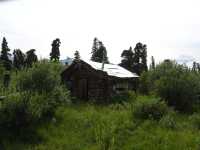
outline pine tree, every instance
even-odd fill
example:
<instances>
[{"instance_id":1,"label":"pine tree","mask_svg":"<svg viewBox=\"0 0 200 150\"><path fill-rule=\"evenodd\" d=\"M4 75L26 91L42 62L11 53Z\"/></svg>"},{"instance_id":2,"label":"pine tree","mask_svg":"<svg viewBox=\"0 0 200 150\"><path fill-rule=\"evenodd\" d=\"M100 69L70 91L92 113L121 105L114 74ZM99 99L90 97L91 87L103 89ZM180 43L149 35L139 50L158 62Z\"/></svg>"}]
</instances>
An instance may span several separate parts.
<instances>
[{"instance_id":1,"label":"pine tree","mask_svg":"<svg viewBox=\"0 0 200 150\"><path fill-rule=\"evenodd\" d=\"M194 61L193 64L192 71L196 72L200 72L200 63L198 63Z\"/></svg>"},{"instance_id":2,"label":"pine tree","mask_svg":"<svg viewBox=\"0 0 200 150\"><path fill-rule=\"evenodd\" d=\"M147 71L148 70L147 63L147 47L144 43L143 48L141 53L141 57L142 69L141 74L143 71Z\"/></svg>"},{"instance_id":3,"label":"pine tree","mask_svg":"<svg viewBox=\"0 0 200 150\"><path fill-rule=\"evenodd\" d=\"M10 70L11 70L12 66L12 62L9 58L9 56L11 56L10 52L9 54L10 48L9 50L8 44L5 37L3 39L2 45L2 49L0 57L0 59L4 67L7 71Z\"/></svg>"},{"instance_id":4,"label":"pine tree","mask_svg":"<svg viewBox=\"0 0 200 150\"><path fill-rule=\"evenodd\" d=\"M96 52L98 51L99 47L99 40L95 37L93 41L92 52L91 51L92 54L91 59L92 61L96 61Z\"/></svg>"},{"instance_id":5,"label":"pine tree","mask_svg":"<svg viewBox=\"0 0 200 150\"><path fill-rule=\"evenodd\" d=\"M58 38L54 40L53 40L52 44L51 47L52 45L52 50L50 54L50 60L53 61L59 61L60 55L60 49L59 51L60 45L61 43L59 38Z\"/></svg>"},{"instance_id":6,"label":"pine tree","mask_svg":"<svg viewBox=\"0 0 200 150\"><path fill-rule=\"evenodd\" d=\"M38 60L37 55L35 53L36 50L34 49L32 49L26 52L26 58L25 62L27 67L32 67L33 63L37 62Z\"/></svg>"},{"instance_id":7,"label":"pine tree","mask_svg":"<svg viewBox=\"0 0 200 150\"><path fill-rule=\"evenodd\" d=\"M75 51L74 56L74 60L80 60L80 56L79 51Z\"/></svg>"},{"instance_id":8,"label":"pine tree","mask_svg":"<svg viewBox=\"0 0 200 150\"><path fill-rule=\"evenodd\" d=\"M153 56L151 58L151 62L150 69L154 70L155 68L155 60Z\"/></svg>"},{"instance_id":9,"label":"pine tree","mask_svg":"<svg viewBox=\"0 0 200 150\"><path fill-rule=\"evenodd\" d=\"M106 48L102 42L100 40L99 44L99 48L97 52L97 58L99 59L96 61L101 63L104 62L105 63L109 63L107 55L107 51Z\"/></svg>"},{"instance_id":10,"label":"pine tree","mask_svg":"<svg viewBox=\"0 0 200 150\"><path fill-rule=\"evenodd\" d=\"M92 51L92 55L91 60L97 62L102 63L102 62L106 63L110 63L109 62L107 55L107 51L106 48L103 43L96 38L94 40Z\"/></svg>"},{"instance_id":11,"label":"pine tree","mask_svg":"<svg viewBox=\"0 0 200 150\"><path fill-rule=\"evenodd\" d=\"M134 56L133 67L135 72L139 75L144 71L147 71L148 70L147 63L147 47L146 45L139 42L140 43L137 43L134 49Z\"/></svg>"},{"instance_id":12,"label":"pine tree","mask_svg":"<svg viewBox=\"0 0 200 150\"><path fill-rule=\"evenodd\" d=\"M200 63L197 63L197 69L199 73L200 71Z\"/></svg>"},{"instance_id":13,"label":"pine tree","mask_svg":"<svg viewBox=\"0 0 200 150\"><path fill-rule=\"evenodd\" d=\"M124 50L121 55L122 59L120 64L119 65L123 67L132 72L134 72L138 74L139 76L143 71L147 71L148 67L147 69L147 47L146 45L141 43L137 43L134 49L134 52L130 46L129 50Z\"/></svg>"},{"instance_id":14,"label":"pine tree","mask_svg":"<svg viewBox=\"0 0 200 150\"><path fill-rule=\"evenodd\" d=\"M128 50L123 50L123 51L121 55L122 59L120 64L119 65L123 67L132 72L134 71L133 68L133 62L134 54L131 46Z\"/></svg>"},{"instance_id":15,"label":"pine tree","mask_svg":"<svg viewBox=\"0 0 200 150\"><path fill-rule=\"evenodd\" d=\"M14 50L13 54L14 58L13 61L13 65L16 69L20 70L21 69L25 66L25 54L19 49L15 49L17 50Z\"/></svg>"}]
</instances>

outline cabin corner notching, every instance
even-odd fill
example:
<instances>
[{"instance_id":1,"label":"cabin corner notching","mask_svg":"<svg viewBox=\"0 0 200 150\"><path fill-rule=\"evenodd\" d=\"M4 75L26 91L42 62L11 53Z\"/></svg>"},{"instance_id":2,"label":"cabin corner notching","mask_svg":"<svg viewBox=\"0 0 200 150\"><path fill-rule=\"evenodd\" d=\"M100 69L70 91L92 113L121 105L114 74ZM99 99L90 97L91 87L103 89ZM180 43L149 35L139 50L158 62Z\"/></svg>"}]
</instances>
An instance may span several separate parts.
<instances>
[{"instance_id":1,"label":"cabin corner notching","mask_svg":"<svg viewBox=\"0 0 200 150\"><path fill-rule=\"evenodd\" d=\"M73 61L73 63L61 73L62 80L67 86L71 92L72 96L74 96L81 99L106 99L113 96L114 95L123 91L135 89L135 82L136 80L139 76L117 65L111 64L104 64L104 67L102 71L102 64L97 62L78 60L80 61Z\"/></svg>"}]
</instances>

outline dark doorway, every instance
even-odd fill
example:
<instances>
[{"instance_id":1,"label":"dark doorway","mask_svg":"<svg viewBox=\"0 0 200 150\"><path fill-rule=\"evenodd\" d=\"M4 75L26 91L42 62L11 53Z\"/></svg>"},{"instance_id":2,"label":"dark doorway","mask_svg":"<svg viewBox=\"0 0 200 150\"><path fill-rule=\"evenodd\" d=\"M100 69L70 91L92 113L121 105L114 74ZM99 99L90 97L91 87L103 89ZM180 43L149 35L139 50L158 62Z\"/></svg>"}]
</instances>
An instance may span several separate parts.
<instances>
[{"instance_id":1,"label":"dark doorway","mask_svg":"<svg viewBox=\"0 0 200 150\"><path fill-rule=\"evenodd\" d=\"M79 91L78 89L79 93L78 91L78 96L80 99L87 100L88 98L88 91L87 87L88 89L87 83L87 79L80 79L78 85Z\"/></svg>"}]
</instances>

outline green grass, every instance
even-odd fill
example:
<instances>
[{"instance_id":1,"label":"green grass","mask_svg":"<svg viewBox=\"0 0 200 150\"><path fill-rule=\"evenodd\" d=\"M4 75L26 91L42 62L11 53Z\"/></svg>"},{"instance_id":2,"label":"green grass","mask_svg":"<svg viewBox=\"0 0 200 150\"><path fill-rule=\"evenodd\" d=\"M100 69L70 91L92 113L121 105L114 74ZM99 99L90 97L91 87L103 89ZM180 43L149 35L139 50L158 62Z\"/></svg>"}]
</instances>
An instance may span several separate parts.
<instances>
[{"instance_id":1,"label":"green grass","mask_svg":"<svg viewBox=\"0 0 200 150\"><path fill-rule=\"evenodd\" d=\"M41 139L36 143L32 144L23 142L19 140L14 142L10 142L4 141L5 149L12 150L20 149L21 150L148 150L196 150L200 149L200 131L195 123L199 121L194 121L194 119L199 117L192 117L184 114L174 113L172 120L175 125L174 127L168 126L168 122L171 123L169 117L164 118L162 121L155 121L150 119L144 120L140 120L136 119L132 116L130 104L127 104L123 106L118 104L107 106L98 106L90 104L80 104L58 109L55 119L53 119L51 123L44 124L37 129L37 133Z\"/></svg>"}]
</instances>

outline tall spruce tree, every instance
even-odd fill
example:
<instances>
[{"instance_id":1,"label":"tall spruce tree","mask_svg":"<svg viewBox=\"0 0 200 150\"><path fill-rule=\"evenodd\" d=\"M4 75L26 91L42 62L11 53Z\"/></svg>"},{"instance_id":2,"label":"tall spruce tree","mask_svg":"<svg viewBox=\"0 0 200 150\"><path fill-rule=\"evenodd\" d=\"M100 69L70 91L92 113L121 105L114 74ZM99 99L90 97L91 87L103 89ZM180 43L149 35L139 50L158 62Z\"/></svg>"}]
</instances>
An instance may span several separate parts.
<instances>
[{"instance_id":1,"label":"tall spruce tree","mask_svg":"<svg viewBox=\"0 0 200 150\"><path fill-rule=\"evenodd\" d=\"M137 43L133 51L131 46L128 50L124 50L121 55L122 59L120 64L119 65L123 67L132 72L134 72L138 74L139 76L143 71L147 71L147 47L146 45L141 43Z\"/></svg>"},{"instance_id":2,"label":"tall spruce tree","mask_svg":"<svg viewBox=\"0 0 200 150\"><path fill-rule=\"evenodd\" d=\"M26 52L26 58L25 63L27 67L32 67L33 63L37 62L38 60L37 55L35 53L36 50L34 49L32 49Z\"/></svg>"},{"instance_id":3,"label":"tall spruce tree","mask_svg":"<svg viewBox=\"0 0 200 150\"><path fill-rule=\"evenodd\" d=\"M151 60L150 69L154 70L155 68L155 60L153 56L151 56Z\"/></svg>"},{"instance_id":4,"label":"tall spruce tree","mask_svg":"<svg viewBox=\"0 0 200 150\"><path fill-rule=\"evenodd\" d=\"M196 71L197 67L195 66L197 66L195 61L193 62L192 71Z\"/></svg>"},{"instance_id":5,"label":"tall spruce tree","mask_svg":"<svg viewBox=\"0 0 200 150\"><path fill-rule=\"evenodd\" d=\"M192 71L196 72L200 72L200 63L194 61L193 64Z\"/></svg>"},{"instance_id":6,"label":"tall spruce tree","mask_svg":"<svg viewBox=\"0 0 200 150\"><path fill-rule=\"evenodd\" d=\"M12 66L12 61L8 58L12 55L9 53L10 50L8 46L8 44L5 37L4 36L2 43L2 48L0 57L0 61L1 61L4 67L7 71L10 70L11 70Z\"/></svg>"},{"instance_id":7,"label":"tall spruce tree","mask_svg":"<svg viewBox=\"0 0 200 150\"><path fill-rule=\"evenodd\" d=\"M92 54L91 59L92 61L96 61L96 52L98 51L99 47L99 40L95 37L93 41L92 52L91 51Z\"/></svg>"},{"instance_id":8,"label":"tall spruce tree","mask_svg":"<svg viewBox=\"0 0 200 150\"><path fill-rule=\"evenodd\" d=\"M51 43L52 49L50 55L50 60L53 61L59 61L60 55L60 49L59 51L60 45L61 43L59 38L58 38L54 40L53 39L52 45Z\"/></svg>"},{"instance_id":9,"label":"tall spruce tree","mask_svg":"<svg viewBox=\"0 0 200 150\"><path fill-rule=\"evenodd\" d=\"M148 67L147 66L147 47L146 45L139 42L140 43L137 43L134 49L134 53L135 53L133 66L134 70L137 74L142 75L140 74L144 71L147 71Z\"/></svg>"},{"instance_id":10,"label":"tall spruce tree","mask_svg":"<svg viewBox=\"0 0 200 150\"><path fill-rule=\"evenodd\" d=\"M134 71L133 68L133 64L134 54L131 46L128 50L123 50L123 51L121 55L122 59L120 64L119 65L123 67L132 72Z\"/></svg>"},{"instance_id":11,"label":"tall spruce tree","mask_svg":"<svg viewBox=\"0 0 200 150\"><path fill-rule=\"evenodd\" d=\"M19 49L15 49L17 50L14 50L13 54L14 58L13 61L13 65L16 69L21 70L25 65L25 54Z\"/></svg>"},{"instance_id":12,"label":"tall spruce tree","mask_svg":"<svg viewBox=\"0 0 200 150\"><path fill-rule=\"evenodd\" d=\"M79 51L75 51L74 56L74 60L77 60L75 61L80 60L80 56Z\"/></svg>"},{"instance_id":13,"label":"tall spruce tree","mask_svg":"<svg viewBox=\"0 0 200 150\"><path fill-rule=\"evenodd\" d=\"M107 55L107 51L106 48L103 43L96 38L94 40L92 51L92 55L91 60L97 62L102 63L102 62L106 63L110 63L109 62Z\"/></svg>"}]
</instances>

